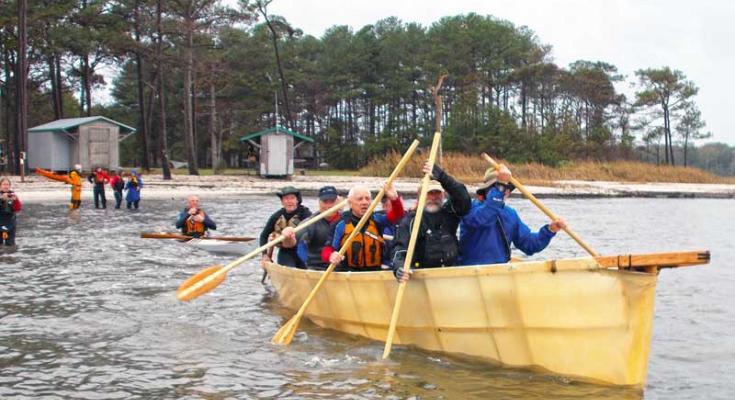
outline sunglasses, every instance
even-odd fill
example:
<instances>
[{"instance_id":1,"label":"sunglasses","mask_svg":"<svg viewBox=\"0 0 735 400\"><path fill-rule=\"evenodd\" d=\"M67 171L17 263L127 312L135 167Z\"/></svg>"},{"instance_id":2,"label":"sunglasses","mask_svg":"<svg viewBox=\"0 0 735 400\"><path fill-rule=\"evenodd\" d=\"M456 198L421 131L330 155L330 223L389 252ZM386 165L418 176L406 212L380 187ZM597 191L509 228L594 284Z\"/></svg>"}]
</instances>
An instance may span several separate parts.
<instances>
[{"instance_id":1,"label":"sunglasses","mask_svg":"<svg viewBox=\"0 0 735 400\"><path fill-rule=\"evenodd\" d=\"M496 182L492 185L497 188L500 192L505 193L505 191L507 191L511 192L515 190L515 186L511 183L508 183Z\"/></svg>"}]
</instances>

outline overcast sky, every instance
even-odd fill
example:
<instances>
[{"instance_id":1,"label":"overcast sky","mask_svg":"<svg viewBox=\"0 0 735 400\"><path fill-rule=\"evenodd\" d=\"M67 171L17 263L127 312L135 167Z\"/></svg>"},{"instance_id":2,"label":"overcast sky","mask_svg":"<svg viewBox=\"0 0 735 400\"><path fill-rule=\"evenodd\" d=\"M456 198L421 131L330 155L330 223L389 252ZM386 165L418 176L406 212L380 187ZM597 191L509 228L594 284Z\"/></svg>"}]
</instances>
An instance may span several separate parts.
<instances>
[{"instance_id":1,"label":"overcast sky","mask_svg":"<svg viewBox=\"0 0 735 400\"><path fill-rule=\"evenodd\" d=\"M700 88L696 101L710 130L714 135L713 140L735 145L735 118L728 117L735 109L734 83L727 71L735 72L735 46L732 42L735 37L735 3L724 0L488 0L372 0L368 1L322 0L274 0L269 9L269 13L283 16L294 26L309 34L319 37L332 25L347 25L357 30L380 19L394 15L405 22L418 22L427 27L442 17L473 12L509 20L516 25L526 25L536 33L542 43L552 45L554 61L562 67L576 60L604 61L615 65L628 81L634 81L634 71L641 68L668 66L680 70ZM231 4L236 4L236 0L225 0Z\"/></svg>"}]
</instances>

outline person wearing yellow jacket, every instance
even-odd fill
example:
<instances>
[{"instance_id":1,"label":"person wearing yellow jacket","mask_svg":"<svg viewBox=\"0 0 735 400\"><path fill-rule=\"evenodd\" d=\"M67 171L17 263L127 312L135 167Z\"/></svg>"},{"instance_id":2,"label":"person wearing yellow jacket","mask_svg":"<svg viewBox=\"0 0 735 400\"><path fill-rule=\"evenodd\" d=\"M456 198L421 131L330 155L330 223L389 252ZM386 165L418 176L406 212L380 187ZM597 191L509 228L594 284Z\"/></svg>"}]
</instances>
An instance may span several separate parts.
<instances>
[{"instance_id":1,"label":"person wearing yellow jacket","mask_svg":"<svg viewBox=\"0 0 735 400\"><path fill-rule=\"evenodd\" d=\"M63 182L71 185L71 203L69 206L70 209L78 209L81 205L81 198L82 180L80 175L82 168L81 164L76 164L75 169L71 171L66 175L56 174L51 171L45 170L40 168L36 168L36 173L53 180Z\"/></svg>"}]
</instances>

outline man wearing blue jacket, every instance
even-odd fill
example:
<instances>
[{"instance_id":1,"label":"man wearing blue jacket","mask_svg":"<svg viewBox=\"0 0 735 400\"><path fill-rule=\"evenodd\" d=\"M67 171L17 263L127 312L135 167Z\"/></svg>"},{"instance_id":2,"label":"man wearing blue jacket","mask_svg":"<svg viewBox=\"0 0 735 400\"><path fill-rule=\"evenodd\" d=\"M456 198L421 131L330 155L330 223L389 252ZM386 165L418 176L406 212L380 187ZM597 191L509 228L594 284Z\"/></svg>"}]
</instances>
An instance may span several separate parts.
<instances>
[{"instance_id":1,"label":"man wearing blue jacket","mask_svg":"<svg viewBox=\"0 0 735 400\"><path fill-rule=\"evenodd\" d=\"M483 184L477 190L478 199L474 200L470 212L464 216L460 225L460 265L480 265L502 263L508 262L511 257L511 243L526 254L531 255L544 249L559 230L565 228L567 223L562 219L558 219L549 224L545 225L537 232L532 232L519 216L516 210L504 203L515 188L509 183L511 176L510 170L502 164L499 170L491 168L486 171Z\"/></svg>"}]
</instances>

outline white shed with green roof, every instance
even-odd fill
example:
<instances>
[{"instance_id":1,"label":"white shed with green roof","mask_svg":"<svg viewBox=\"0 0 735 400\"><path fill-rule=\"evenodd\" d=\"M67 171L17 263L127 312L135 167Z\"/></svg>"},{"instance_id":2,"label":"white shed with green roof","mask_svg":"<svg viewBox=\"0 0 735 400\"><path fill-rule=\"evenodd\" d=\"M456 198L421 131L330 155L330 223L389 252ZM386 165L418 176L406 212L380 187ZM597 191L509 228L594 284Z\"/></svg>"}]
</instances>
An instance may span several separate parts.
<instances>
[{"instance_id":1,"label":"white shed with green roof","mask_svg":"<svg viewBox=\"0 0 735 400\"><path fill-rule=\"evenodd\" d=\"M314 143L314 139L280 126L276 126L265 130L249 134L240 138L240 141L249 143L259 149L259 158L258 171L261 176L270 177L281 177L293 175L294 171L294 150L298 147L305 143Z\"/></svg>"},{"instance_id":2,"label":"white shed with green roof","mask_svg":"<svg viewBox=\"0 0 735 400\"><path fill-rule=\"evenodd\" d=\"M28 129L28 164L31 169L38 167L55 171L67 171L73 169L74 164L81 164L83 169L88 171L96 167L111 168L116 168L120 166L119 157L119 143L137 130L136 129L105 117L99 116L60 119Z\"/></svg>"}]
</instances>

